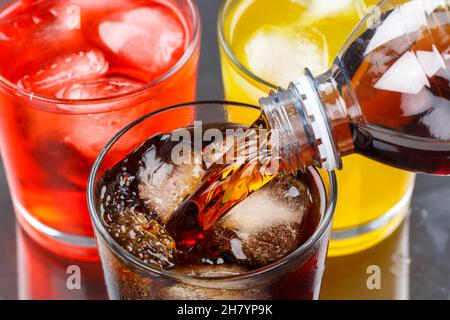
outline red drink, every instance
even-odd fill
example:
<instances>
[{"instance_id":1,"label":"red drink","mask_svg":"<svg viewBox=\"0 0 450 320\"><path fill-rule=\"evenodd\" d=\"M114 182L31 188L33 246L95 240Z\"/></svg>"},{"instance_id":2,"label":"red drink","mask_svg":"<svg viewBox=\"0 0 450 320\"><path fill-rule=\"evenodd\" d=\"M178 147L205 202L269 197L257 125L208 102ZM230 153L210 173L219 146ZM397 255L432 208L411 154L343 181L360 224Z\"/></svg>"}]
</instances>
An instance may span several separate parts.
<instances>
[{"instance_id":1,"label":"red drink","mask_svg":"<svg viewBox=\"0 0 450 320\"><path fill-rule=\"evenodd\" d=\"M199 49L199 25L197 8L190 0L167 1L107 0L96 1L83 0L45 1L15 1L0 12L0 106L1 149L13 199L19 219L27 230L35 235L45 234L60 241L72 247L91 247L95 253L95 244L92 240L93 233L86 205L85 188L90 167L101 149L124 126L143 115L166 106L195 99L196 80ZM169 120L182 124L191 115L188 110ZM64 247L51 245L53 249L64 251Z\"/></svg>"}]
</instances>

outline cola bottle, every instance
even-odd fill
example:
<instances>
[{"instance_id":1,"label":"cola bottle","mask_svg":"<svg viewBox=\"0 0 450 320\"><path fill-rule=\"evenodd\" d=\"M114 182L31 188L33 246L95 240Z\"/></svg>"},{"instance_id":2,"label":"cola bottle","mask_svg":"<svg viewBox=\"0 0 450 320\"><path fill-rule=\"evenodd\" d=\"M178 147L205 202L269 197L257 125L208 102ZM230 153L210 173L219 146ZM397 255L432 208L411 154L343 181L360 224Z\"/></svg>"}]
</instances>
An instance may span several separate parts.
<instances>
[{"instance_id":1,"label":"cola bottle","mask_svg":"<svg viewBox=\"0 0 450 320\"><path fill-rule=\"evenodd\" d=\"M306 68L304 75L291 82L287 89L281 89L260 100L262 114L251 127L268 130L270 139L267 143L270 147L268 167L255 156L229 167L221 165L209 168L203 184L174 214L169 226L175 233L196 235L209 228L231 208L282 171L289 173L305 172L308 166L314 166L332 171L342 168L342 157L354 153L358 153L389 165L410 171L446 175L450 173L450 0L385 0L376 5L356 28L328 71L316 77ZM225 196L231 184L234 197ZM280 161L275 170L271 164L274 159ZM191 228L184 228L187 221L194 221ZM265 140L264 136L257 134L257 139Z\"/></svg>"},{"instance_id":2,"label":"cola bottle","mask_svg":"<svg viewBox=\"0 0 450 320\"><path fill-rule=\"evenodd\" d=\"M269 128L278 131L281 143L277 146L285 171L303 170L310 165L332 170L342 168L341 157L357 153L392 166L411 171L438 174L450 174L450 4L450 0L419 0L405 1L387 0L380 3L366 16L352 34L328 71L315 78L307 68L304 74L292 82L287 89L281 89L260 100L263 113L262 117Z\"/></svg>"}]
</instances>

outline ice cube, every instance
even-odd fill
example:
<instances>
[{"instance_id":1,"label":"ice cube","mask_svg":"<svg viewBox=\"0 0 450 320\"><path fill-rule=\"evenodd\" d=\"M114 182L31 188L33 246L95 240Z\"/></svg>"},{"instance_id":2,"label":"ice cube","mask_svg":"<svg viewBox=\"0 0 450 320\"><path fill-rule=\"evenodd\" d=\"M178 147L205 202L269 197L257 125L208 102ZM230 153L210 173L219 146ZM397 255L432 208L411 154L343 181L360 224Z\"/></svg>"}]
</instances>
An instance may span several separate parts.
<instances>
[{"instance_id":1,"label":"ice cube","mask_svg":"<svg viewBox=\"0 0 450 320\"><path fill-rule=\"evenodd\" d=\"M440 97L434 97L434 105L432 109L421 119L421 123L428 128L431 137L441 140L446 141L450 141L450 128L448 125L450 118L450 101L444 98Z\"/></svg>"},{"instance_id":2,"label":"ice cube","mask_svg":"<svg viewBox=\"0 0 450 320\"><path fill-rule=\"evenodd\" d=\"M5 15L0 18L0 31L3 35L2 51L0 49L0 60L9 62L0 66L0 73L4 76L8 77L11 81L17 83L27 71L34 72L36 67L46 65L48 61L54 58L55 52L60 53L66 53L75 48L82 48L85 42L80 28L78 24L79 18L77 11L73 9L69 1L27 1L27 5L21 2L16 2L11 5L11 12L2 11ZM20 59L15 58L20 55Z\"/></svg>"},{"instance_id":3,"label":"ice cube","mask_svg":"<svg viewBox=\"0 0 450 320\"><path fill-rule=\"evenodd\" d=\"M100 50L90 49L63 55L57 57L39 70L29 75L25 75L18 83L19 86L31 91L42 94L54 95L62 88L70 84L81 81L97 78L105 74L108 70L108 63Z\"/></svg>"},{"instance_id":4,"label":"ice cube","mask_svg":"<svg viewBox=\"0 0 450 320\"><path fill-rule=\"evenodd\" d=\"M149 219L147 215L137 211L126 210L125 212L116 214L114 219L110 221L106 221L108 225L109 232L119 245L142 261L158 268L164 269L174 267L175 242L161 225L153 219Z\"/></svg>"},{"instance_id":5,"label":"ice cube","mask_svg":"<svg viewBox=\"0 0 450 320\"><path fill-rule=\"evenodd\" d=\"M0 20L0 30L4 30L4 34L8 35L8 39L16 41L20 44L27 42L39 42L43 40L46 42L51 38L56 41L67 36L67 33L70 33L71 28L66 29L69 24L66 24L68 20L74 21L73 10L74 6L66 1L49 1L45 2L41 1L38 3L36 2L27 4L28 8L24 8L18 11L19 4L11 5L11 10L3 11Z\"/></svg>"},{"instance_id":6,"label":"ice cube","mask_svg":"<svg viewBox=\"0 0 450 320\"><path fill-rule=\"evenodd\" d=\"M205 173L201 165L201 161L195 159L190 163L185 163L177 165L173 164L170 160L161 158L159 152L154 145L144 154L143 165L138 173L139 183L139 192L142 199L157 212L159 218L162 223L167 223L175 210L185 198L193 193L198 187ZM194 155L194 157L200 157L200 155Z\"/></svg>"},{"instance_id":7,"label":"ice cube","mask_svg":"<svg viewBox=\"0 0 450 320\"><path fill-rule=\"evenodd\" d=\"M54 123L58 133L58 141L71 146L75 149L84 157L92 160L96 158L101 150L109 141L116 134L127 125L139 117L147 112L146 105L136 103L131 98L123 101L113 101L100 104L85 104L81 105L73 104L62 104L58 105L59 109L77 113L72 116L67 116ZM144 84L130 79L119 77L107 77L107 78L88 80L70 84L66 86L60 87L56 95L59 98L71 99L75 100L82 99L90 99L114 96L138 89ZM124 148L134 144L136 141L132 139L128 139L127 144L123 141ZM102 110L107 110L107 112L95 112L89 113L89 108L96 108Z\"/></svg>"},{"instance_id":8,"label":"ice cube","mask_svg":"<svg viewBox=\"0 0 450 320\"><path fill-rule=\"evenodd\" d=\"M235 259L245 264L255 266L262 266L281 259L300 246L305 240L306 235L302 230L307 220L306 218L312 203L311 197L307 186L293 176L280 175L263 187L255 192L228 212L217 224L212 231L216 242L221 245L223 249L229 250Z\"/></svg>"},{"instance_id":9,"label":"ice cube","mask_svg":"<svg viewBox=\"0 0 450 320\"><path fill-rule=\"evenodd\" d=\"M91 113L77 114L73 116L67 116L56 123L56 129L60 136L59 139L64 143L72 146L84 157L93 161L98 155L102 149L120 130L137 118L143 113L139 109L142 105L118 110L112 109L108 112L98 113ZM123 141L121 144L124 149L136 144L136 139L129 139L129 141ZM82 106L87 109L90 106ZM75 106L79 109L81 107ZM67 108L70 110L73 108Z\"/></svg>"},{"instance_id":10,"label":"ice cube","mask_svg":"<svg viewBox=\"0 0 450 320\"><path fill-rule=\"evenodd\" d=\"M412 51L407 51L390 67L376 83L374 87L380 90L384 90L409 94L418 94L425 86L429 87L430 85L429 81L416 55ZM409 80L405 82L405 78Z\"/></svg>"},{"instance_id":11,"label":"ice cube","mask_svg":"<svg viewBox=\"0 0 450 320\"><path fill-rule=\"evenodd\" d=\"M121 6L125 6L130 4L130 1L124 0L94 0L96 1L88 0L70 0L71 4L79 6L83 11L90 10L96 11L98 14L99 10L105 10L106 7L109 10L117 8Z\"/></svg>"},{"instance_id":12,"label":"ice cube","mask_svg":"<svg viewBox=\"0 0 450 320\"><path fill-rule=\"evenodd\" d=\"M118 14L112 16L99 24L98 31L99 35L105 46L107 47L120 58L135 66L147 72L151 73L150 77L156 77L162 74L172 67L184 52L185 34L183 27L180 21L164 7L156 6L139 8Z\"/></svg>"},{"instance_id":13,"label":"ice cube","mask_svg":"<svg viewBox=\"0 0 450 320\"><path fill-rule=\"evenodd\" d=\"M354 9L356 2L355 0L305 0L291 0L297 2L304 6L308 7L307 13L306 15L312 20L317 20L332 16L340 15L339 14L344 11L348 12Z\"/></svg>"},{"instance_id":14,"label":"ice cube","mask_svg":"<svg viewBox=\"0 0 450 320\"><path fill-rule=\"evenodd\" d=\"M145 83L121 77L107 77L109 78L94 79L81 82L73 83L61 89L56 95L59 98L74 100L96 99L99 98L110 97L127 93L138 89L145 85Z\"/></svg>"},{"instance_id":15,"label":"ice cube","mask_svg":"<svg viewBox=\"0 0 450 320\"><path fill-rule=\"evenodd\" d=\"M403 115L407 117L417 115L426 111L432 107L436 101L434 96L432 92L428 88L424 87L418 94L402 94L402 102L401 106L403 113Z\"/></svg>"},{"instance_id":16,"label":"ice cube","mask_svg":"<svg viewBox=\"0 0 450 320\"><path fill-rule=\"evenodd\" d=\"M386 18L376 30L365 51L364 55L368 54L377 48L385 44L394 39L409 36L418 31L422 28L427 27L427 21L423 4L425 3L420 0L412 0L396 7ZM428 9L432 11L439 5L433 3Z\"/></svg>"},{"instance_id":17,"label":"ice cube","mask_svg":"<svg viewBox=\"0 0 450 320\"><path fill-rule=\"evenodd\" d=\"M175 271L180 273L185 274L191 277L200 278L206 278L225 277L236 276L244 273L248 271L244 266L236 265L227 265L194 265L179 267L176 268Z\"/></svg>"},{"instance_id":18,"label":"ice cube","mask_svg":"<svg viewBox=\"0 0 450 320\"><path fill-rule=\"evenodd\" d=\"M270 298L269 293L263 288L248 288L245 284L240 288L229 288L225 289L223 286L219 287L214 287L210 285L209 287L204 286L199 282L197 286L194 280L190 283L179 283L166 288L164 288L163 299L178 300L261 300ZM213 266L203 265L194 265L188 267L176 268L175 271L184 274L201 278L209 278L231 276L235 276L243 273L247 270L242 267L234 265L217 265Z\"/></svg>"},{"instance_id":19,"label":"ice cube","mask_svg":"<svg viewBox=\"0 0 450 320\"><path fill-rule=\"evenodd\" d=\"M247 60L246 62L250 69L260 77L265 80L281 86L285 86L294 79L307 67L315 74L319 74L326 70L329 58L327 46L325 37L317 31L311 28L296 26L265 26L258 30L251 38L246 45L245 49Z\"/></svg>"},{"instance_id":20,"label":"ice cube","mask_svg":"<svg viewBox=\"0 0 450 320\"><path fill-rule=\"evenodd\" d=\"M446 64L441 54L433 44L432 51L424 51L418 50L416 53L417 57L421 64L424 70L428 77L432 77L441 69L446 69Z\"/></svg>"},{"instance_id":21,"label":"ice cube","mask_svg":"<svg viewBox=\"0 0 450 320\"><path fill-rule=\"evenodd\" d=\"M439 77L443 78L449 81L450 81L450 55L444 55L445 63L445 67L439 69L435 75Z\"/></svg>"}]
</instances>

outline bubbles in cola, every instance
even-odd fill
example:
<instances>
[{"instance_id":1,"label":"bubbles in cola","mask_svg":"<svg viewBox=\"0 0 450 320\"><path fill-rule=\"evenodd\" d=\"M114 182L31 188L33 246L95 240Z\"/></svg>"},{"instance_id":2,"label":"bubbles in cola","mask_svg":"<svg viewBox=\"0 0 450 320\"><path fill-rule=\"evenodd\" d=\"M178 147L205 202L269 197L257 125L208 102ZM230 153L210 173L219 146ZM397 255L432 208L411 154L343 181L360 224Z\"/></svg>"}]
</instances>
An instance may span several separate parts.
<instances>
[{"instance_id":1,"label":"bubbles in cola","mask_svg":"<svg viewBox=\"0 0 450 320\"><path fill-rule=\"evenodd\" d=\"M170 139L171 135L159 135L149 140L143 145L106 174L100 183L101 203L105 221L113 238L125 249L143 261L159 268L174 267L176 250L174 240L165 229L164 225L170 215L182 201L186 197L196 189L204 172L200 165L193 164L175 165L171 160L171 151L175 144Z\"/></svg>"},{"instance_id":2,"label":"bubbles in cola","mask_svg":"<svg viewBox=\"0 0 450 320\"><path fill-rule=\"evenodd\" d=\"M265 144L267 136L262 131L230 125L213 127L222 134L223 139L202 139L198 147L198 126L186 128L183 142L175 138L181 131L155 135L107 171L97 183L96 206L112 239L125 250L153 270L142 270L142 264L136 269L133 264L125 263L105 247L105 239L99 238L99 250L113 298L132 299L204 299L241 300L289 298L294 299L314 298L318 283L326 253L327 237L312 244L305 259L297 251L316 231L323 214L321 207L323 190L319 190L316 177L309 171L295 176L281 173L265 177L270 171L259 170L265 162L241 160L245 147L238 145L243 141L251 145L256 138ZM271 265L289 256L299 262L280 264L273 273L260 274L259 268ZM255 155L250 152L247 159L265 160L268 154L260 155L258 147ZM201 208L208 208L210 224L206 227ZM169 273L155 277L155 269L162 269ZM204 125L200 133L202 138L209 127ZM216 208L221 214L214 214Z\"/></svg>"},{"instance_id":3,"label":"bubbles in cola","mask_svg":"<svg viewBox=\"0 0 450 320\"><path fill-rule=\"evenodd\" d=\"M239 274L277 261L288 255L300 246L312 235L320 220L320 213L311 192L311 188L305 175L294 176L282 174L261 184L262 188L251 190L243 201L237 201L207 229L196 229L191 226L198 227L202 218L198 211L193 211L186 215L173 215L182 207L203 199L192 197L199 190L205 190L205 186L211 186L210 191L214 192L217 186L226 187L225 195L229 190L246 188L246 180L235 181L231 180L224 184L210 178L216 176L227 177L226 172L230 165L212 163L210 151L211 143L202 143L201 148L196 150L194 142L195 130L191 128L191 141L185 145L192 148L184 149L183 156L189 155L190 162L182 163L173 158L174 152L181 142L173 141L171 134L161 134L151 138L108 171L98 183L97 192L99 200L98 206L111 236L127 251L151 266L163 269L171 269L196 277L216 277L230 272ZM169 295L183 296L183 287L171 288ZM171 222L179 218L177 234L171 226ZM219 152L231 152L227 149L218 147ZM211 170L217 170L223 168L215 175L211 175ZM217 199L226 203L226 195ZM210 194L210 199L213 203L214 195Z\"/></svg>"},{"instance_id":4,"label":"bubbles in cola","mask_svg":"<svg viewBox=\"0 0 450 320\"><path fill-rule=\"evenodd\" d=\"M117 242L126 250L137 257L144 262L149 264L158 266L162 268L168 268L174 266L174 253L175 245L174 241L163 227L155 219L149 219L147 215L137 211L126 211L116 216L114 220L108 221L110 233Z\"/></svg>"}]
</instances>

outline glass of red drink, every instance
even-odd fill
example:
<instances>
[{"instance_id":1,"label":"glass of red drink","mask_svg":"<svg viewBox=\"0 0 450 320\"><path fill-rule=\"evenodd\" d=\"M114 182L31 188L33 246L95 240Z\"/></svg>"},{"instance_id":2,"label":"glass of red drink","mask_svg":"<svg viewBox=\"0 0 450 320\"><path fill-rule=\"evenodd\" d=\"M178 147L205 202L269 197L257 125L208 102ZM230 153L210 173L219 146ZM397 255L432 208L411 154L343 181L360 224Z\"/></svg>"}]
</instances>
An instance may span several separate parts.
<instances>
[{"instance_id":1,"label":"glass of red drink","mask_svg":"<svg viewBox=\"0 0 450 320\"><path fill-rule=\"evenodd\" d=\"M124 126L144 115L167 106L195 99L200 40L200 23L198 10L193 0L95 0L34 1L9 1L0 12L0 144L11 193L18 219L25 230L44 246L60 253L89 259L96 256L95 242L86 204L85 189L90 168L102 147ZM181 124L189 118L192 110L184 109L166 121Z\"/></svg>"},{"instance_id":2,"label":"glass of red drink","mask_svg":"<svg viewBox=\"0 0 450 320\"><path fill-rule=\"evenodd\" d=\"M217 221L219 236L213 239L216 233L206 233L200 248L201 256L196 249L184 252L181 259L173 263L168 254L171 232L161 220L146 220L157 213L162 220L161 212L176 209L172 202L180 200L180 195L195 189L198 167L193 165L179 166L169 160L173 144L160 141L168 141L171 132L178 132L201 121L203 127L229 128L250 126L260 114L260 108L242 104L223 102L198 102L179 105L152 113L134 122L121 131L104 149L94 164L88 183L88 203L95 230L110 299L318 299L337 193L335 172L320 172L314 168L309 168L305 173L294 176L280 178L276 184L271 185L278 177L241 202L253 200L235 211L239 204ZM311 206L306 209L296 205L299 195L296 182L306 185ZM190 123L181 125L167 120L184 110L195 110ZM226 116L238 112L246 112L248 123L234 122ZM227 229L227 221L240 221L236 229ZM119 220L115 220L109 208L117 208ZM277 189L290 190L285 194ZM287 204L285 197L289 197L292 201ZM164 123L164 129L155 124ZM291 232L298 227L299 232ZM299 209L305 212L298 215Z\"/></svg>"}]
</instances>

